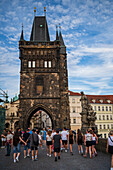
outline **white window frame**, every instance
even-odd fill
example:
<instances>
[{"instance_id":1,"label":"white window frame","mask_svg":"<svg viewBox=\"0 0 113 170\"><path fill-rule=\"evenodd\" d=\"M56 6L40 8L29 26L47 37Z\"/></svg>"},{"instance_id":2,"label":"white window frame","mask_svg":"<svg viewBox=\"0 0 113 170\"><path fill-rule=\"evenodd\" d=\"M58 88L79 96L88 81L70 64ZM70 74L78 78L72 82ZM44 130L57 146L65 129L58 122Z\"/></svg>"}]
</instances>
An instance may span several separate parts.
<instances>
[{"instance_id":1,"label":"white window frame","mask_svg":"<svg viewBox=\"0 0 113 170\"><path fill-rule=\"evenodd\" d=\"M48 67L51 68L51 61L48 61Z\"/></svg>"},{"instance_id":2,"label":"white window frame","mask_svg":"<svg viewBox=\"0 0 113 170\"><path fill-rule=\"evenodd\" d=\"M47 61L44 61L44 67L47 68Z\"/></svg>"},{"instance_id":3,"label":"white window frame","mask_svg":"<svg viewBox=\"0 0 113 170\"><path fill-rule=\"evenodd\" d=\"M28 61L28 68L31 68L32 64L32 62L30 61Z\"/></svg>"},{"instance_id":4,"label":"white window frame","mask_svg":"<svg viewBox=\"0 0 113 170\"><path fill-rule=\"evenodd\" d=\"M35 61L32 61L32 67L35 68Z\"/></svg>"}]
</instances>

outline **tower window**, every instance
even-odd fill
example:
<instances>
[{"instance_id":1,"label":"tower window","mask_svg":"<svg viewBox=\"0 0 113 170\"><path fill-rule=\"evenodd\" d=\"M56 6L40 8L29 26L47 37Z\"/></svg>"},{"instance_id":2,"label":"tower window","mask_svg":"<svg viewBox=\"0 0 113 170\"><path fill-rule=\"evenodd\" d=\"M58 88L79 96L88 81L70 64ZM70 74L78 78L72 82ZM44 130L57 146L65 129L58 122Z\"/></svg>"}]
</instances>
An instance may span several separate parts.
<instances>
[{"instance_id":1,"label":"tower window","mask_svg":"<svg viewBox=\"0 0 113 170\"><path fill-rule=\"evenodd\" d=\"M47 68L47 61L44 62L44 67Z\"/></svg>"},{"instance_id":2,"label":"tower window","mask_svg":"<svg viewBox=\"0 0 113 170\"><path fill-rule=\"evenodd\" d=\"M35 61L32 62L32 67L35 68Z\"/></svg>"},{"instance_id":3,"label":"tower window","mask_svg":"<svg viewBox=\"0 0 113 170\"><path fill-rule=\"evenodd\" d=\"M39 60L37 60L37 67L39 67Z\"/></svg>"},{"instance_id":4,"label":"tower window","mask_svg":"<svg viewBox=\"0 0 113 170\"><path fill-rule=\"evenodd\" d=\"M28 61L28 67L31 68L31 61Z\"/></svg>"},{"instance_id":5,"label":"tower window","mask_svg":"<svg viewBox=\"0 0 113 170\"><path fill-rule=\"evenodd\" d=\"M49 68L51 68L51 61L49 61L48 64Z\"/></svg>"}]
</instances>

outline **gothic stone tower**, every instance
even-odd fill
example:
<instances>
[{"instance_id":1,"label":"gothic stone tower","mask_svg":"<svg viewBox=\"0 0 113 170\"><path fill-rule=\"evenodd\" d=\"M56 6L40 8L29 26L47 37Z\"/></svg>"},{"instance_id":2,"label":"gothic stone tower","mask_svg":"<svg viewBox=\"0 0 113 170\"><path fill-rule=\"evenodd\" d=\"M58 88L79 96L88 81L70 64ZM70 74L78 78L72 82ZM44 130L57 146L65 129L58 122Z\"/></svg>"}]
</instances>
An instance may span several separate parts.
<instances>
[{"instance_id":1,"label":"gothic stone tower","mask_svg":"<svg viewBox=\"0 0 113 170\"><path fill-rule=\"evenodd\" d=\"M58 30L56 27L56 41L50 41L49 33L46 18L46 16L35 16L33 23L31 34L30 41L25 41L23 34L23 28L22 30L21 37L19 43L20 56L19 57L21 62L20 79L20 102L19 109L20 121L20 125L24 130L29 126L30 120L33 115L36 111L41 110L45 111L50 117L52 121L53 128L63 128L64 126L68 128L70 127L69 105L68 96L68 81L67 64L66 47L64 43L60 27L58 35Z\"/></svg>"}]
</instances>

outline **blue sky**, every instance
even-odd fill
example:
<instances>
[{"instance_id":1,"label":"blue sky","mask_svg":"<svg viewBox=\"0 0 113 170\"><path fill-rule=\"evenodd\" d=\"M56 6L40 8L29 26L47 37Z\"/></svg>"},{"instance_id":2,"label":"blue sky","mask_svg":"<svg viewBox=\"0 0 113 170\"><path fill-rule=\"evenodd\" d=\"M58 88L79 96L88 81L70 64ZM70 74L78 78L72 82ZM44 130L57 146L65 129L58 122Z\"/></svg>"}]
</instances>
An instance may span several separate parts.
<instances>
[{"instance_id":1,"label":"blue sky","mask_svg":"<svg viewBox=\"0 0 113 170\"><path fill-rule=\"evenodd\" d=\"M69 78L69 89L73 91L79 92L83 91L88 94L113 94L113 0L37 0L0 0L0 87L4 90L8 90L8 96L13 97L15 93L19 94L19 77L20 63L19 59L18 42L20 37L22 22L24 26L24 36L25 40L29 40L31 31L34 13L33 12L35 6L37 9L37 15L43 15L43 9L45 5L47 9L47 19L49 30L51 40L55 40L55 25L60 23L62 28L62 32L67 49L68 72Z\"/></svg>"}]
</instances>

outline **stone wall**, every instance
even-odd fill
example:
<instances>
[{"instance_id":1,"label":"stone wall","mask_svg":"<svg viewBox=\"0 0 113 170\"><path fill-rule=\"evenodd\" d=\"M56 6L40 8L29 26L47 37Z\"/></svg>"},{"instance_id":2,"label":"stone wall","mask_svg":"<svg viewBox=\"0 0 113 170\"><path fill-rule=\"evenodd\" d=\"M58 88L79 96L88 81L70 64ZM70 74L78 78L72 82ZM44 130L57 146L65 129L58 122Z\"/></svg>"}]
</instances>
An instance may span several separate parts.
<instances>
[{"instance_id":1,"label":"stone wall","mask_svg":"<svg viewBox=\"0 0 113 170\"><path fill-rule=\"evenodd\" d=\"M107 145L107 139L102 138L98 138L98 145L97 143L96 148L97 150L102 152L107 153L106 151Z\"/></svg>"}]
</instances>

